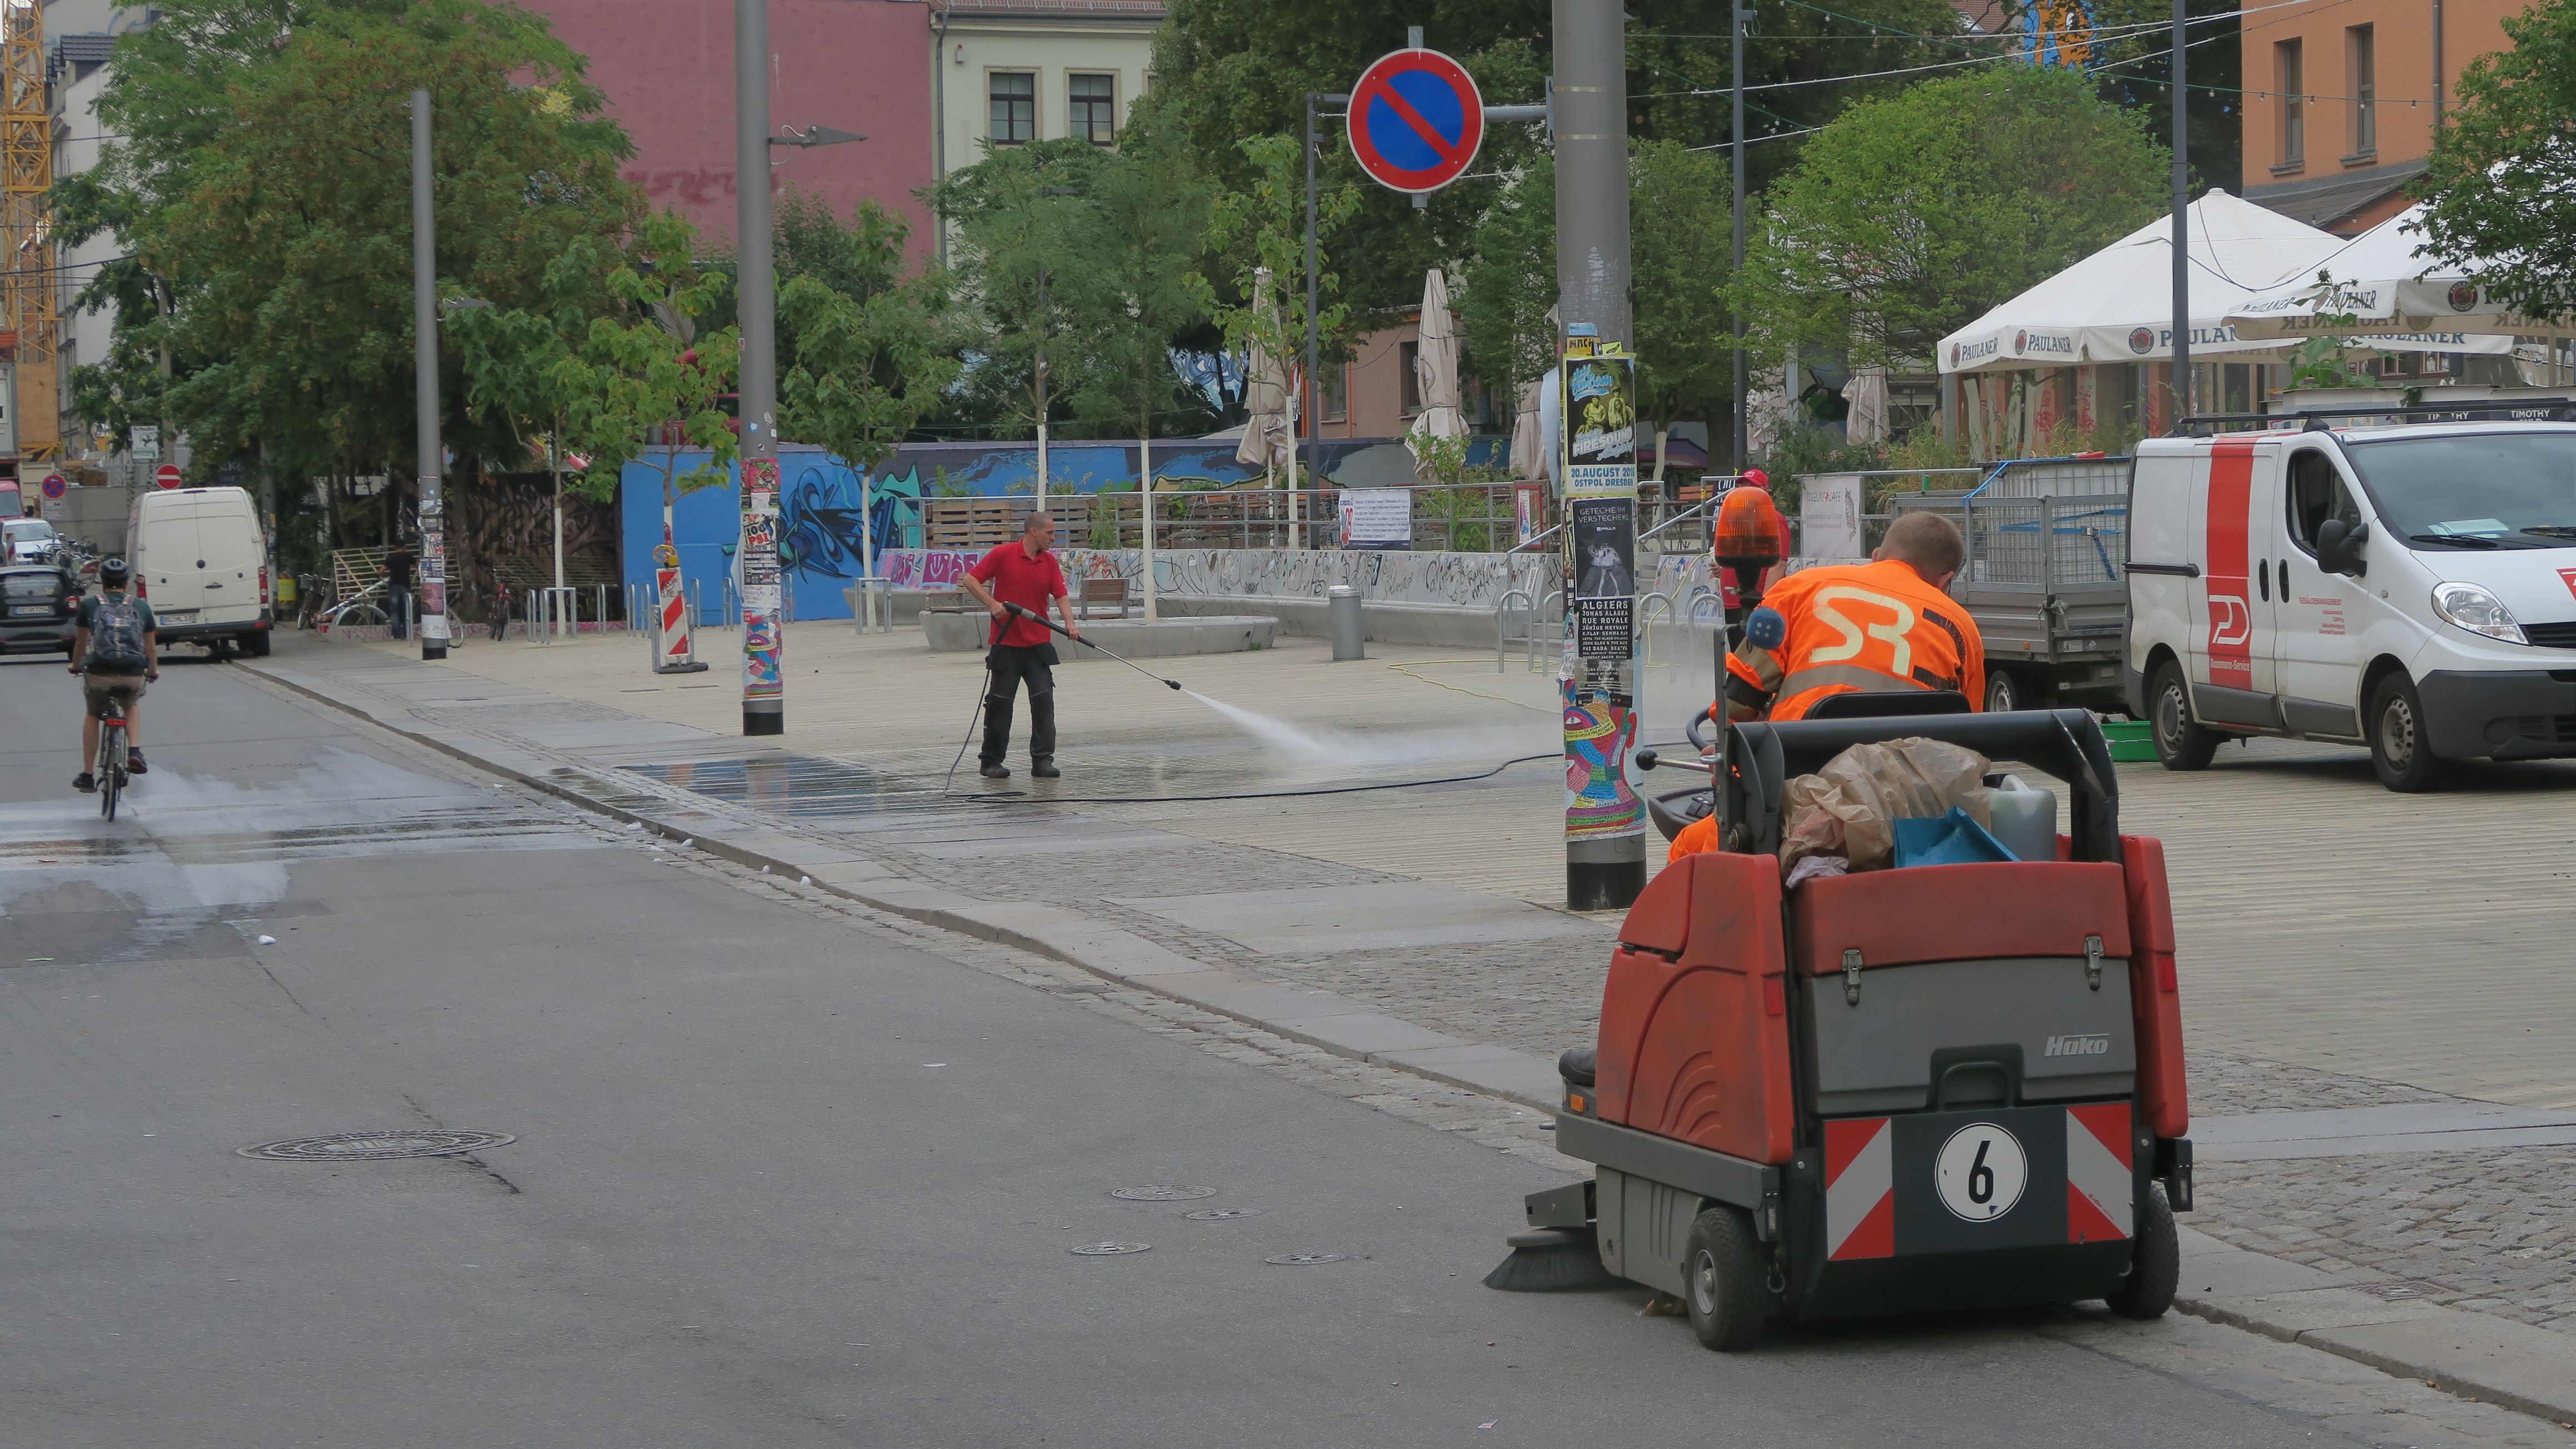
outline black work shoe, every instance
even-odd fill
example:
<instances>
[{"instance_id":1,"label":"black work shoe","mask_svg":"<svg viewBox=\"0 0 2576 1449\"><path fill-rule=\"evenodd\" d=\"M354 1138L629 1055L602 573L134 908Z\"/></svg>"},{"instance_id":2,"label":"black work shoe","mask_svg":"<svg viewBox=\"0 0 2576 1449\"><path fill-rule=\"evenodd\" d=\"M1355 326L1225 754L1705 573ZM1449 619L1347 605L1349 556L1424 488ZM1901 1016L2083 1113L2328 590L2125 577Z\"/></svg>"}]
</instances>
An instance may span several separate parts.
<instances>
[{"instance_id":1,"label":"black work shoe","mask_svg":"<svg viewBox=\"0 0 2576 1449\"><path fill-rule=\"evenodd\" d=\"M148 767L139 749L129 748L127 753L126 770L129 775L138 776L148 773Z\"/></svg>"},{"instance_id":2,"label":"black work shoe","mask_svg":"<svg viewBox=\"0 0 2576 1449\"><path fill-rule=\"evenodd\" d=\"M1010 775L1009 767L999 764L982 764L979 769L979 773L983 778L992 779L1007 779Z\"/></svg>"},{"instance_id":3,"label":"black work shoe","mask_svg":"<svg viewBox=\"0 0 2576 1449\"><path fill-rule=\"evenodd\" d=\"M96 782L93 775L85 771L78 774L73 783L75 790L81 793L94 793L96 789Z\"/></svg>"},{"instance_id":4,"label":"black work shoe","mask_svg":"<svg viewBox=\"0 0 2576 1449\"><path fill-rule=\"evenodd\" d=\"M1061 778L1062 772L1051 759L1032 762L1031 773L1034 778L1045 779Z\"/></svg>"}]
</instances>

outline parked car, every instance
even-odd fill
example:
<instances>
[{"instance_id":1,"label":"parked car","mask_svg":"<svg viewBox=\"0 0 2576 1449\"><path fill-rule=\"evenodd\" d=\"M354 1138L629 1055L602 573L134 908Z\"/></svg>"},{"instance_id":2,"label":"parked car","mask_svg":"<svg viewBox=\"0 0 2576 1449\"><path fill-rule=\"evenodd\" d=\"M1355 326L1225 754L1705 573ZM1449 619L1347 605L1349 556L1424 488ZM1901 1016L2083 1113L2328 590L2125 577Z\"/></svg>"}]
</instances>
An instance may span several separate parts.
<instances>
[{"instance_id":1,"label":"parked car","mask_svg":"<svg viewBox=\"0 0 2576 1449\"><path fill-rule=\"evenodd\" d=\"M49 565L0 566L0 652L59 652L69 655L75 635L75 616L82 591L76 579L62 569Z\"/></svg>"},{"instance_id":2,"label":"parked car","mask_svg":"<svg viewBox=\"0 0 2576 1449\"><path fill-rule=\"evenodd\" d=\"M62 541L50 522L35 518L13 518L0 523L0 541L5 541L5 553L0 553L0 564L50 562Z\"/></svg>"},{"instance_id":3,"label":"parked car","mask_svg":"<svg viewBox=\"0 0 2576 1449\"><path fill-rule=\"evenodd\" d=\"M136 496L128 521L128 556L139 593L151 604L163 644L198 643L216 651L229 644L254 657L269 654L272 623L267 545L251 495L238 486L149 491Z\"/></svg>"},{"instance_id":4,"label":"parked car","mask_svg":"<svg viewBox=\"0 0 2576 1449\"><path fill-rule=\"evenodd\" d=\"M2576 757L2576 480L2576 424L2545 422L2428 423L2331 428L2317 420L2307 430L2148 440L2138 447L2131 504L2128 585L2131 613L2125 683L2131 711L2151 721L2158 756L2170 769L2200 769L2229 737L2267 735L2367 745L2382 783L2400 792L2432 788L2450 760Z\"/></svg>"}]
</instances>

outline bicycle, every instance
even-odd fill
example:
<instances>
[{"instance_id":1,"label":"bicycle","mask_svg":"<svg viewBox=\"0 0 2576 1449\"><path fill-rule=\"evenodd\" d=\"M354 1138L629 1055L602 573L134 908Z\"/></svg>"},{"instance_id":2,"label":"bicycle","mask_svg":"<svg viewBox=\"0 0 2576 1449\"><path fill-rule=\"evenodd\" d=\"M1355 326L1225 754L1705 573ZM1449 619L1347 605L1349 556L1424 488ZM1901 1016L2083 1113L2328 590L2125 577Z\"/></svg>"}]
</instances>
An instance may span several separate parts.
<instances>
[{"instance_id":1,"label":"bicycle","mask_svg":"<svg viewBox=\"0 0 2576 1449\"><path fill-rule=\"evenodd\" d=\"M100 719L100 743L95 776L101 800L102 817L111 823L115 820L122 789L127 781L127 726L122 699L111 692L107 711Z\"/></svg>"}]
</instances>

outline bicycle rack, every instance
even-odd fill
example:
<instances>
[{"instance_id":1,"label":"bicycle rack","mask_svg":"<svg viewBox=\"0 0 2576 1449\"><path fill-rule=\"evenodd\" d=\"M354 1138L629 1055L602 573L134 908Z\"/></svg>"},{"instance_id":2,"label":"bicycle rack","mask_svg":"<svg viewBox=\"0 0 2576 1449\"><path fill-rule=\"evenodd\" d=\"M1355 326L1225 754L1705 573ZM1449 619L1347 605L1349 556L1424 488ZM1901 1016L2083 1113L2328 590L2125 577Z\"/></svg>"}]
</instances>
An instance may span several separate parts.
<instances>
[{"instance_id":1,"label":"bicycle rack","mask_svg":"<svg viewBox=\"0 0 2576 1449\"><path fill-rule=\"evenodd\" d=\"M1511 606L1514 599L1520 599L1525 607L1520 612L1521 635L1526 646L1536 612L1536 601L1528 590L1514 588L1505 592L1498 601L1495 612L1496 624L1496 673L1504 673L1507 646L1510 635L1510 617L1513 613Z\"/></svg>"}]
</instances>

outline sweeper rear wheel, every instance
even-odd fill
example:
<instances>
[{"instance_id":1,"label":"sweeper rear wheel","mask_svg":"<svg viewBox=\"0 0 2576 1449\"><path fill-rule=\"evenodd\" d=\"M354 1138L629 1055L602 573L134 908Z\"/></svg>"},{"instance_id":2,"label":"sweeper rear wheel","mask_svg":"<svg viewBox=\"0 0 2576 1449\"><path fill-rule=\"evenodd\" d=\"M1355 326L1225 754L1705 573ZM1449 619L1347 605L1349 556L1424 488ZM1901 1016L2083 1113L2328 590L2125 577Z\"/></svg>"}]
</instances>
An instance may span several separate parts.
<instances>
[{"instance_id":1,"label":"sweeper rear wheel","mask_svg":"<svg viewBox=\"0 0 2576 1449\"><path fill-rule=\"evenodd\" d=\"M1749 1217L1741 1208L1723 1205L1708 1207L1693 1221L1684 1268L1684 1297L1692 1327L1705 1347L1721 1352L1739 1352L1754 1346L1777 1301L1766 1285L1768 1266Z\"/></svg>"},{"instance_id":2,"label":"sweeper rear wheel","mask_svg":"<svg viewBox=\"0 0 2576 1449\"><path fill-rule=\"evenodd\" d=\"M2136 1320L2150 1320L2163 1316L2170 1308L2177 1292L2179 1276L2179 1246L2175 1220L2161 1187L2150 1187L2139 1207L2130 1273L2104 1301L2116 1314Z\"/></svg>"}]
</instances>

